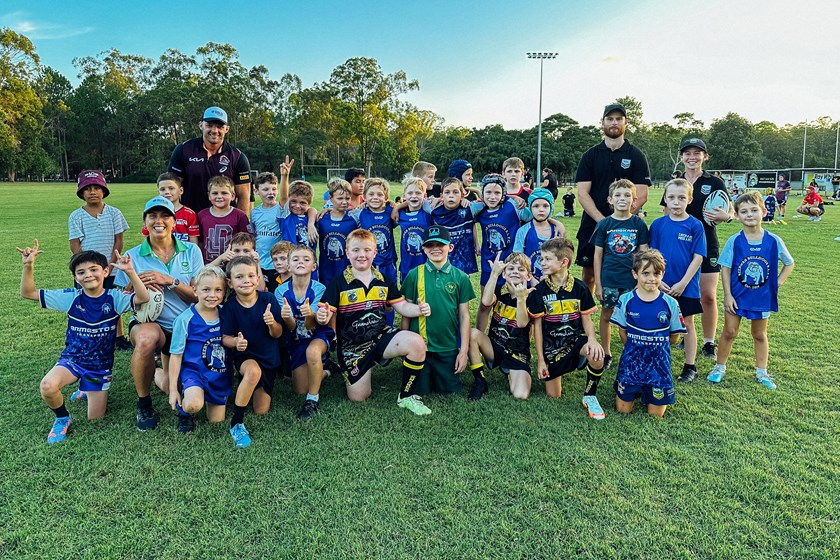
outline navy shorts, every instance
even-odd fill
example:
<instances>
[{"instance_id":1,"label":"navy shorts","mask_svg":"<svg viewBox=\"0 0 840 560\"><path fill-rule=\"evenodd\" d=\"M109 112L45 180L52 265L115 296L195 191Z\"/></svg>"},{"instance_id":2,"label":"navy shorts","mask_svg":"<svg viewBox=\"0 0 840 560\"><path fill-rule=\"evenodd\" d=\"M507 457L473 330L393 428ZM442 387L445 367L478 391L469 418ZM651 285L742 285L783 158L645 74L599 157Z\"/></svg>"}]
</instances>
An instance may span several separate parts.
<instances>
[{"instance_id":1,"label":"navy shorts","mask_svg":"<svg viewBox=\"0 0 840 560\"><path fill-rule=\"evenodd\" d=\"M261 369L261 377L255 388L262 388L270 398L272 395L275 381L278 376L282 376L282 372L280 367L272 368L267 368L257 362L258 365ZM252 358L245 358L247 359L234 360L237 372L239 372L242 364L246 361L251 360L257 361ZM242 376L241 373L239 373L240 380Z\"/></svg>"},{"instance_id":2,"label":"navy shorts","mask_svg":"<svg viewBox=\"0 0 840 560\"><path fill-rule=\"evenodd\" d=\"M490 339L494 355L492 363L488 363L488 369L497 368L511 370L522 370L531 375L530 354L528 357L528 361L524 362L511 356L507 349Z\"/></svg>"},{"instance_id":3,"label":"navy shorts","mask_svg":"<svg viewBox=\"0 0 840 560\"><path fill-rule=\"evenodd\" d=\"M80 366L71 360L61 358L54 366L60 366L70 371L79 381L79 386L80 390L88 392L95 391L108 391L112 380L112 370L98 371L94 371L88 370Z\"/></svg>"},{"instance_id":4,"label":"navy shorts","mask_svg":"<svg viewBox=\"0 0 840 560\"><path fill-rule=\"evenodd\" d=\"M387 360L383 359L384 353L391 341L401 330L391 327L386 327L380 336L373 345L368 347L354 362L348 362L348 358L358 356L354 348L343 345L338 354L339 362L345 381L347 385L352 385L359 381L364 375L369 370L377 363L382 366L386 366L392 360Z\"/></svg>"},{"instance_id":5,"label":"navy shorts","mask_svg":"<svg viewBox=\"0 0 840 560\"><path fill-rule=\"evenodd\" d=\"M226 371L221 373L207 372L211 375L206 375L190 370L185 371L182 368L179 381L183 391L192 387L197 387L203 390L205 402L215 405L225 405L232 391L232 382L230 373Z\"/></svg>"},{"instance_id":6,"label":"navy shorts","mask_svg":"<svg viewBox=\"0 0 840 560\"><path fill-rule=\"evenodd\" d=\"M640 398L643 404L656 406L671 405L675 403L675 391L673 387L665 389L657 388L647 385L630 385L622 383L616 380L614 386L617 398L625 402L632 402Z\"/></svg>"},{"instance_id":7,"label":"navy shorts","mask_svg":"<svg viewBox=\"0 0 840 560\"><path fill-rule=\"evenodd\" d=\"M310 339L305 339L288 343L286 348L289 355L289 366L292 371L307 363L306 352L310 343L314 340L323 340L326 348L326 352L329 352L330 342L333 336L333 330L326 332L318 333Z\"/></svg>"},{"instance_id":8,"label":"navy shorts","mask_svg":"<svg viewBox=\"0 0 840 560\"><path fill-rule=\"evenodd\" d=\"M699 298L689 298L682 296L675 298L679 305L682 316L685 318L703 313L703 308Z\"/></svg>"},{"instance_id":9,"label":"navy shorts","mask_svg":"<svg viewBox=\"0 0 840 560\"><path fill-rule=\"evenodd\" d=\"M575 264L582 267L586 267L590 268L594 267L594 253L595 247L592 243L579 241L579 242L575 260Z\"/></svg>"}]
</instances>

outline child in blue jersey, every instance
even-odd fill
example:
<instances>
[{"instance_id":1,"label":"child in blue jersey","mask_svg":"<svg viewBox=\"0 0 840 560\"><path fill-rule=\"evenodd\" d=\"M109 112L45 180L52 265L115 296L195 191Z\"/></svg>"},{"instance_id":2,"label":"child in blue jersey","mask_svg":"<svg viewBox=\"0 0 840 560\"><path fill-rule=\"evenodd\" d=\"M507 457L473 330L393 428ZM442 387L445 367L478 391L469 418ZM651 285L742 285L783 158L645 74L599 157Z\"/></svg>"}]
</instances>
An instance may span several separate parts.
<instances>
[{"instance_id":1,"label":"child in blue jersey","mask_svg":"<svg viewBox=\"0 0 840 560\"><path fill-rule=\"evenodd\" d=\"M169 404L178 415L178 430L182 435L194 431L194 415L206 405L208 422L215 423L223 421L225 416L225 406L232 389L231 377L225 349L222 345L222 337L219 307L224 300L226 289L226 276L224 271L217 266L207 265L196 274L194 287L198 302L192 305L174 320L168 372L169 376Z\"/></svg>"},{"instance_id":2,"label":"child in blue jersey","mask_svg":"<svg viewBox=\"0 0 840 560\"><path fill-rule=\"evenodd\" d=\"M702 223L696 218L688 214L686 210L692 199L693 186L686 179L678 178L666 183L664 196L666 215L655 220L650 226L650 248L659 250L667 262L661 287L662 291L676 299L686 323L686 334L684 339L685 359L683 370L678 380L682 382L690 382L696 375L697 334L692 316L702 314L702 306L700 302L700 267L706 252L705 234Z\"/></svg>"},{"instance_id":3,"label":"child in blue jersey","mask_svg":"<svg viewBox=\"0 0 840 560\"><path fill-rule=\"evenodd\" d=\"M763 219L763 222L776 224L775 218L776 200L774 192L772 188L768 188L765 192L764 204L766 211L766 213Z\"/></svg>"},{"instance_id":4,"label":"child in blue jersey","mask_svg":"<svg viewBox=\"0 0 840 560\"><path fill-rule=\"evenodd\" d=\"M671 369L670 345L676 342L685 329L678 302L662 290L662 282L667 264L659 250L650 249L634 254L632 274L638 283L635 289L622 295L610 320L619 327L619 334L624 346L618 368L614 385L616 393L616 409L619 413L628 414L632 412L635 400L640 397L649 414L660 417L664 416L667 406L676 402Z\"/></svg>"},{"instance_id":5,"label":"child in blue jersey","mask_svg":"<svg viewBox=\"0 0 840 560\"><path fill-rule=\"evenodd\" d=\"M281 230L281 238L295 245L305 245L315 250L317 246L317 232L315 226L317 212L311 205L314 194L312 185L305 181L299 180L289 183L281 180L278 196L278 200L282 207L278 215L278 220ZM281 174L287 170L281 167Z\"/></svg>"},{"instance_id":6,"label":"child in blue jersey","mask_svg":"<svg viewBox=\"0 0 840 560\"><path fill-rule=\"evenodd\" d=\"M269 172L259 173L256 182L256 189L261 201L260 205L253 208L251 212L251 220L249 228L256 240L255 245L258 254L263 275L267 286L274 286L277 274L271 261L270 250L273 245L282 239L282 233L279 220L281 207L277 200L278 194L278 180L276 174ZM283 177L283 181L288 182L288 172Z\"/></svg>"},{"instance_id":7,"label":"child in blue jersey","mask_svg":"<svg viewBox=\"0 0 840 560\"><path fill-rule=\"evenodd\" d=\"M350 265L346 255L346 240L348 235L358 227L358 221L352 217L348 211L352 194L351 185L345 179L335 178L328 183L328 191L332 205L329 209L317 222L320 254L319 261L319 274L320 282L325 286L329 284L335 276L339 275Z\"/></svg>"},{"instance_id":8,"label":"child in blue jersey","mask_svg":"<svg viewBox=\"0 0 840 560\"><path fill-rule=\"evenodd\" d=\"M477 226L470 208L464 207L462 203L466 195L466 191L461 181L453 176L444 180L441 187L441 204L430 210L434 225L445 226L449 231L451 242L453 249L449 256L451 264L468 275L478 272L476 257L481 250L476 233Z\"/></svg>"},{"instance_id":9,"label":"child in blue jersey","mask_svg":"<svg viewBox=\"0 0 840 560\"><path fill-rule=\"evenodd\" d=\"M612 360L610 345L611 337L610 318L620 296L634 288L637 283L632 274L633 256L638 251L648 249L649 231L644 221L637 215L630 214L636 199L636 186L632 181L625 179L618 179L609 186L607 202L613 207L613 213L600 221L596 226L590 242L595 247L594 254L595 295L603 307L600 315L599 326L600 341L605 354L605 363L608 368Z\"/></svg>"},{"instance_id":10,"label":"child in blue jersey","mask_svg":"<svg viewBox=\"0 0 840 560\"><path fill-rule=\"evenodd\" d=\"M123 313L150 300L148 291L134 270L129 255L122 256L115 250L111 266L127 274L135 294L128 294L116 289L105 290L104 283L109 273L108 258L96 251L81 251L71 258L69 267L80 289L40 290L35 287L34 267L37 256L42 253L36 238L33 248L16 249L22 254L22 276L20 288L21 297L39 302L42 307L67 313L68 319L65 346L58 361L40 382L40 392L43 400L52 410L56 417L47 440L48 445L65 440L72 419L65 406L61 388L79 381L81 390L88 394L88 419L97 419L105 416L108 391L111 384L117 324Z\"/></svg>"},{"instance_id":11,"label":"child in blue jersey","mask_svg":"<svg viewBox=\"0 0 840 560\"><path fill-rule=\"evenodd\" d=\"M422 243L423 234L432 223L432 216L422 208L426 199L427 184L421 177L409 177L403 183L404 188L403 193L407 208L398 210L398 223L401 229L400 260L399 270L401 284L405 279L408 273L413 269L424 264L427 260Z\"/></svg>"},{"instance_id":12,"label":"child in blue jersey","mask_svg":"<svg viewBox=\"0 0 840 560\"><path fill-rule=\"evenodd\" d=\"M370 178L365 181L364 192L364 207L355 210L350 213L359 220L359 228L372 232L376 239L376 254L373 265L382 275L393 283L397 284L397 276L396 269L397 255L394 236L394 227L399 224L392 218L391 210L386 207L389 198L390 186L387 180L380 178Z\"/></svg>"},{"instance_id":13,"label":"child in blue jersey","mask_svg":"<svg viewBox=\"0 0 840 560\"><path fill-rule=\"evenodd\" d=\"M513 251L523 253L531 259L532 267L532 281L534 285L542 279L543 275L540 249L543 242L556 237L565 238L566 234L565 227L561 224L555 224L548 221L554 214L554 197L548 189L538 188L533 191L528 198L528 207L533 217L532 221L525 224L517 231L513 246Z\"/></svg>"},{"instance_id":14,"label":"child in blue jersey","mask_svg":"<svg viewBox=\"0 0 840 560\"><path fill-rule=\"evenodd\" d=\"M471 203L476 222L481 226L482 235L481 254L481 284L482 292L491 274L492 264L498 255L503 262L512 253L514 240L521 223L529 221L532 216L527 208L518 211L514 198L505 195L506 181L501 175L493 173L485 176L482 180L482 202ZM486 329L490 310L482 302L477 313L476 328L482 332Z\"/></svg>"},{"instance_id":15,"label":"child in blue jersey","mask_svg":"<svg viewBox=\"0 0 840 560\"><path fill-rule=\"evenodd\" d=\"M318 412L320 385L324 378L323 358L327 355L334 332L328 327L317 324L314 309L317 309L326 287L318 281L312 280L311 275L315 268L315 255L308 247L296 246L289 252L289 264L292 278L277 288L274 295L281 306L281 315L287 335L287 350L290 356L290 364L293 388L297 394L305 394L306 398L303 406L297 416L299 420L306 420Z\"/></svg>"},{"instance_id":16,"label":"child in blue jersey","mask_svg":"<svg viewBox=\"0 0 840 560\"><path fill-rule=\"evenodd\" d=\"M230 432L237 448L247 447L252 442L244 423L245 411L253 396L253 412L262 415L267 414L270 408L273 386L281 367L280 346L278 340L283 332L280 314L280 307L273 293L256 291L261 274L258 261L252 257L237 256L228 265L228 285L235 293L235 297L228 300L220 314L222 325L222 345L233 351L232 358L241 379L236 392Z\"/></svg>"},{"instance_id":17,"label":"child in blue jersey","mask_svg":"<svg viewBox=\"0 0 840 560\"><path fill-rule=\"evenodd\" d=\"M718 350L716 364L706 379L719 384L726 373L726 363L743 317L750 320L756 361L756 380L768 389L776 389L776 384L767 370L769 350L767 328L770 312L778 312L778 289L787 279L794 267L794 261L781 238L762 229L761 218L765 212L760 195L755 190L739 196L734 204L737 219L742 223L743 231L728 238L717 262L721 265L724 294L725 323ZM783 266L779 271L780 260Z\"/></svg>"}]
</instances>

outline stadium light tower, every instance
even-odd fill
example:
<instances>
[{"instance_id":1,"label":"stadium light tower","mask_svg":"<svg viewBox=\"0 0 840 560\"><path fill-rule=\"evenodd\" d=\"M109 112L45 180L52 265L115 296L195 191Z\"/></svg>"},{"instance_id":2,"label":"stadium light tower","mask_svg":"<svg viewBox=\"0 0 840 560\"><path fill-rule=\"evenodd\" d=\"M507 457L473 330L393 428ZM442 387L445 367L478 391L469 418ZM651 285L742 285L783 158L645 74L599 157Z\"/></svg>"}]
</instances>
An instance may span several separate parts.
<instances>
[{"instance_id":1,"label":"stadium light tower","mask_svg":"<svg viewBox=\"0 0 840 560\"><path fill-rule=\"evenodd\" d=\"M542 136L541 132L542 122L541 112L542 106L543 74L543 64L545 59L553 59L557 57L558 53L554 52L528 52L526 54L529 59L540 59L540 76L539 97L538 130L537 167L536 171L539 184L542 184L541 175L542 170L541 161L541 140Z\"/></svg>"}]
</instances>

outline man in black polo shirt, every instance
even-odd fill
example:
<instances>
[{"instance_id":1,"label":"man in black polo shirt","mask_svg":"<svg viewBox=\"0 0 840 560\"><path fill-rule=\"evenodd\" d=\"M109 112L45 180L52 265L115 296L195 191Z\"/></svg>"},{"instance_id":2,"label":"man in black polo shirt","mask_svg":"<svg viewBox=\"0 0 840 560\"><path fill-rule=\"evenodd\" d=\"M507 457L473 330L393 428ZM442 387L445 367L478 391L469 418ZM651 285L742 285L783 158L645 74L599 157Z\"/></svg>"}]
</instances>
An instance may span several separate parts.
<instances>
[{"instance_id":1,"label":"man in black polo shirt","mask_svg":"<svg viewBox=\"0 0 840 560\"><path fill-rule=\"evenodd\" d=\"M595 282L594 273L594 246L589 242L597 223L613 212L607 200L609 185L617 179L628 179L636 185L637 197L631 210L631 214L635 214L645 203L648 197L648 188L651 184L649 168L645 155L623 138L627 124L625 107L621 104L615 103L605 107L602 120L602 127L605 137L602 142L586 151L580 160L575 179L577 183L579 201L584 210L577 235L578 245L576 264L582 267L582 279L592 291Z\"/></svg>"},{"instance_id":2,"label":"man in black polo shirt","mask_svg":"<svg viewBox=\"0 0 840 560\"><path fill-rule=\"evenodd\" d=\"M219 175L225 175L232 179L236 192L236 206L249 215L251 202L250 164L247 157L239 150L223 140L229 130L227 113L219 107L208 107L198 125L203 136L194 138L176 146L171 155L168 170L181 177L184 191L180 202L197 213L201 210L210 207L207 184L210 178Z\"/></svg>"}]
</instances>

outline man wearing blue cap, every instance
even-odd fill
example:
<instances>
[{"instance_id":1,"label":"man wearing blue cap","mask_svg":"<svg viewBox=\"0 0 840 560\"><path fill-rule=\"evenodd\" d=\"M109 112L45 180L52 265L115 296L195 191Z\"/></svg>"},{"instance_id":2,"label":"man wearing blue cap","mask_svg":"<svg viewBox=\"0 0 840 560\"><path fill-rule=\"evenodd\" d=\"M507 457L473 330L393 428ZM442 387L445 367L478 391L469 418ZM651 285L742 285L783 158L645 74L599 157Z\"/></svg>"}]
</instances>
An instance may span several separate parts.
<instances>
[{"instance_id":1,"label":"man wearing blue cap","mask_svg":"<svg viewBox=\"0 0 840 560\"><path fill-rule=\"evenodd\" d=\"M250 166L247 156L234 146L224 141L225 136L229 130L227 113L221 108L214 106L206 109L199 124L201 135L176 146L171 155L168 171L176 174L181 177L184 191L180 202L197 213L201 210L210 207L207 188L209 179L214 176L225 175L232 179L236 193L236 206L248 215L250 211L251 197Z\"/></svg>"}]
</instances>

